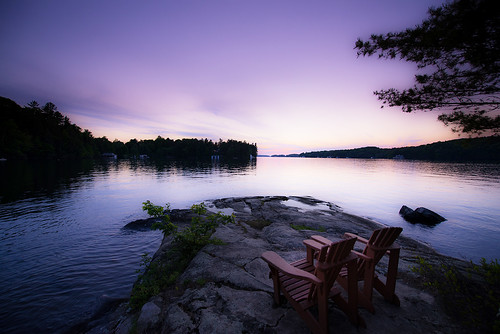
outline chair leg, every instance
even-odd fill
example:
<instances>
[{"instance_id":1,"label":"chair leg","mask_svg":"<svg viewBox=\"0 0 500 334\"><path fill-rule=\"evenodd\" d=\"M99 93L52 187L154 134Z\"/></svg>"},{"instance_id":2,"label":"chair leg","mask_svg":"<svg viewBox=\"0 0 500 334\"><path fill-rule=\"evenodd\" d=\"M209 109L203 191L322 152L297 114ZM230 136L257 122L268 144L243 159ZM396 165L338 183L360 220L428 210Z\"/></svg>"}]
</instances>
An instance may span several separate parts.
<instances>
[{"instance_id":1,"label":"chair leg","mask_svg":"<svg viewBox=\"0 0 500 334\"><path fill-rule=\"evenodd\" d=\"M277 270L273 268L269 268L271 269L270 276L272 277L274 290L273 296L274 302L276 305L280 305L281 301L280 300L280 284Z\"/></svg>"},{"instance_id":2,"label":"chair leg","mask_svg":"<svg viewBox=\"0 0 500 334\"><path fill-rule=\"evenodd\" d=\"M320 286L319 289L317 299L318 297L318 320L320 328L321 333L328 333L328 294L325 290L325 286Z\"/></svg>"},{"instance_id":3,"label":"chair leg","mask_svg":"<svg viewBox=\"0 0 500 334\"><path fill-rule=\"evenodd\" d=\"M372 301L373 287L373 283L375 275L374 274L374 265L373 261L366 261L363 283L363 293L370 302Z\"/></svg>"},{"instance_id":4,"label":"chair leg","mask_svg":"<svg viewBox=\"0 0 500 334\"><path fill-rule=\"evenodd\" d=\"M385 284L377 277L374 278L374 288L383 296L385 300L394 304L400 307L400 303L399 299L395 293L396 280L397 276L399 255L399 249L394 249L390 251L389 258L388 270Z\"/></svg>"},{"instance_id":5,"label":"chair leg","mask_svg":"<svg viewBox=\"0 0 500 334\"><path fill-rule=\"evenodd\" d=\"M389 302L398 306L400 306L400 302L394 290L390 288L385 284L377 277L375 277L374 282L374 286L377 291L383 296L385 300Z\"/></svg>"},{"instance_id":6,"label":"chair leg","mask_svg":"<svg viewBox=\"0 0 500 334\"><path fill-rule=\"evenodd\" d=\"M374 274L374 265L373 261L366 261L364 273L363 284L363 290L358 295L359 305L365 308L372 313L376 313L372 303L373 287L375 275Z\"/></svg>"},{"instance_id":7,"label":"chair leg","mask_svg":"<svg viewBox=\"0 0 500 334\"><path fill-rule=\"evenodd\" d=\"M348 286L347 293L348 291L347 309L348 315L352 323L356 325L360 325L366 328L366 325L364 321L361 317L358 312L358 295L359 297L358 289L357 266L356 261L352 261L347 264L348 274Z\"/></svg>"},{"instance_id":8,"label":"chair leg","mask_svg":"<svg viewBox=\"0 0 500 334\"><path fill-rule=\"evenodd\" d=\"M328 300L325 304L320 301L323 300L320 296L322 292L318 290L318 295L316 296L318 299L317 310L318 316L316 316L316 312L312 313L310 308L306 308L299 302L295 300L289 295L287 291L282 291L290 304L302 319L307 325L312 333L317 334L328 334ZM324 289L322 287L317 290Z\"/></svg>"},{"instance_id":9,"label":"chair leg","mask_svg":"<svg viewBox=\"0 0 500 334\"><path fill-rule=\"evenodd\" d=\"M396 280L397 276L398 269L398 265L400 249L394 249L390 251L389 258L388 270L386 282L386 294L384 295L385 299L389 301L398 305L399 307L399 300L395 293Z\"/></svg>"},{"instance_id":10,"label":"chair leg","mask_svg":"<svg viewBox=\"0 0 500 334\"><path fill-rule=\"evenodd\" d=\"M375 313L375 310L371 301L364 293L364 290L360 290L356 281L355 285L358 289L357 292L357 306L362 307L366 309L371 313ZM349 282L347 277L338 276L337 281L343 288L344 290L349 291ZM347 308L347 304L346 302L346 306Z\"/></svg>"},{"instance_id":11,"label":"chair leg","mask_svg":"<svg viewBox=\"0 0 500 334\"><path fill-rule=\"evenodd\" d=\"M341 296L340 291L338 293L334 293L333 298L335 302L339 307L349 318L352 324L366 328L366 324L363 318L359 314L358 309L358 305L367 304L367 308L371 310L369 303L363 303L358 297L363 297L358 287L357 270L357 265L356 261L350 261L347 265L347 276L337 276L337 282L347 291L348 297L347 301ZM334 291L335 288L331 290Z\"/></svg>"}]
</instances>

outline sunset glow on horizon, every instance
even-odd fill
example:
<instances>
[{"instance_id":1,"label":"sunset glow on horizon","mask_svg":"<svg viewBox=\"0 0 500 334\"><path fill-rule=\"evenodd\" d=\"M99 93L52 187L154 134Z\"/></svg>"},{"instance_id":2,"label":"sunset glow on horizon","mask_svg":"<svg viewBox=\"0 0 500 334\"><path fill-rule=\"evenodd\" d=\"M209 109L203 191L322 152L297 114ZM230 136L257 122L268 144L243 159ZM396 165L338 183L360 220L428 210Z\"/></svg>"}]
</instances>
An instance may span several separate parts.
<instances>
[{"instance_id":1,"label":"sunset glow on horizon","mask_svg":"<svg viewBox=\"0 0 500 334\"><path fill-rule=\"evenodd\" d=\"M385 148L418 145L458 138L456 134L439 122L435 112L406 114L397 108L382 108L373 91L392 87L403 88L411 86L416 69L414 64L370 58L357 58L354 43L358 37L366 39L372 34L398 31L420 24L426 17L428 7L441 5L444 0L403 1L399 0L369 1L240 1L236 0L139 2L127 1L98 1L70 2L61 0L40 2L20 0L0 3L0 95L11 99L23 106L35 99L42 105L50 101L75 124L92 132L95 137L106 136L109 140L154 139L158 136L174 139L184 138L233 139L258 144L259 154L286 154L310 151L376 146Z\"/></svg>"}]
</instances>

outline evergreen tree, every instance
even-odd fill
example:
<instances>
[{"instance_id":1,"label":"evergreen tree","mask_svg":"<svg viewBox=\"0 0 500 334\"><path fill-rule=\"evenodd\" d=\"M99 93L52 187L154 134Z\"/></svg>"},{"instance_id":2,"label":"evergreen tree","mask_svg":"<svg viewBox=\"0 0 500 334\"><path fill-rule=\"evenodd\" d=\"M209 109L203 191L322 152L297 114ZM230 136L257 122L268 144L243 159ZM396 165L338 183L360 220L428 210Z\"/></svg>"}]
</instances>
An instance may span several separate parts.
<instances>
[{"instance_id":1,"label":"evergreen tree","mask_svg":"<svg viewBox=\"0 0 500 334\"><path fill-rule=\"evenodd\" d=\"M456 0L437 8L429 9L428 18L414 28L400 32L377 35L372 35L368 41L358 39L355 45L358 55L367 56L376 55L380 58L392 59L397 58L417 64L419 71L415 78L414 87L403 90L394 88L374 92L385 105L401 107L404 112L437 110L443 113L437 118L447 125L451 125L453 131L474 134L500 132L500 117L498 113L500 105L500 7L497 0Z\"/></svg>"}]
</instances>

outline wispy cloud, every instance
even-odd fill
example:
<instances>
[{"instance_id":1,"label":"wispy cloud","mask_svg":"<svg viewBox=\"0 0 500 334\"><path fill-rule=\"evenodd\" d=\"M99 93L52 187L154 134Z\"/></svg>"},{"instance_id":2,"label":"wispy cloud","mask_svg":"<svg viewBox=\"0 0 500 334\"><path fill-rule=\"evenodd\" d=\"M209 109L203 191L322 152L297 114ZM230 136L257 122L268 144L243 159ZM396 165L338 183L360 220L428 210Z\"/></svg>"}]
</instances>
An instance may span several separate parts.
<instances>
[{"instance_id":1,"label":"wispy cloud","mask_svg":"<svg viewBox=\"0 0 500 334\"><path fill-rule=\"evenodd\" d=\"M396 61L357 58L353 48L356 38L375 33L400 30L417 24L425 17L427 7L444 2L439 0L404 2L395 0L338 2L268 1L155 2L140 4L107 1L79 3L62 1L26 5L21 2L0 3L0 94L24 104L35 98L41 103L52 101L78 125L110 139L153 138L159 135L173 138L192 137L218 140L231 138L259 143L260 153L292 153L296 151L369 145L389 146L449 139L455 135L435 121L436 114L406 115L395 109L380 110L380 103L372 93L376 89L408 86L413 79L414 66Z\"/></svg>"}]
</instances>

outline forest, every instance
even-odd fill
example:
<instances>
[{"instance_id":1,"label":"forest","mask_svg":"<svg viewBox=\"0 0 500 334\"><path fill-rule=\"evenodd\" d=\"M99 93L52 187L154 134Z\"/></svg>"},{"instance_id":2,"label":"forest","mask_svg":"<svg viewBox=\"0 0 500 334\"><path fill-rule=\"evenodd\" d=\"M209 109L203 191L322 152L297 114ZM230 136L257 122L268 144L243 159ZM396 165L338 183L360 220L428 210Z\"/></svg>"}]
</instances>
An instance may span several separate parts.
<instances>
[{"instance_id":1,"label":"forest","mask_svg":"<svg viewBox=\"0 0 500 334\"><path fill-rule=\"evenodd\" d=\"M235 140L220 141L216 142L206 139L175 139L163 138L159 136L155 139L142 140L132 139L125 143L118 140L111 141L105 137L95 138L89 130L83 130L75 124L71 123L70 119L62 114L53 103L49 102L42 106L34 101L23 107L8 98L0 97L0 158L17 160L30 159L90 159L101 158L104 153L114 153L119 158L137 158L141 156L147 156L152 159L208 160L214 155L219 156L221 160L248 160L252 156L257 157L257 145Z\"/></svg>"},{"instance_id":2,"label":"forest","mask_svg":"<svg viewBox=\"0 0 500 334\"><path fill-rule=\"evenodd\" d=\"M491 137L469 138L459 139L411 147L390 148L386 149L375 147L366 147L354 149L320 151L303 153L289 156L302 157L327 158L343 158L386 159L402 159L415 160L438 161L465 162L500 162L500 136L489 136Z\"/></svg>"}]
</instances>

